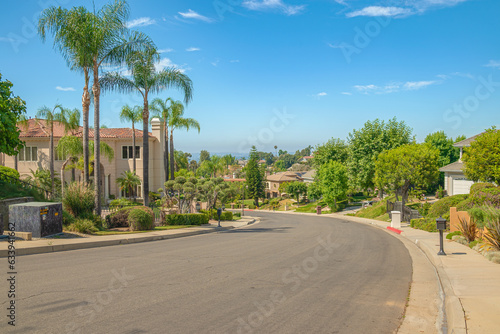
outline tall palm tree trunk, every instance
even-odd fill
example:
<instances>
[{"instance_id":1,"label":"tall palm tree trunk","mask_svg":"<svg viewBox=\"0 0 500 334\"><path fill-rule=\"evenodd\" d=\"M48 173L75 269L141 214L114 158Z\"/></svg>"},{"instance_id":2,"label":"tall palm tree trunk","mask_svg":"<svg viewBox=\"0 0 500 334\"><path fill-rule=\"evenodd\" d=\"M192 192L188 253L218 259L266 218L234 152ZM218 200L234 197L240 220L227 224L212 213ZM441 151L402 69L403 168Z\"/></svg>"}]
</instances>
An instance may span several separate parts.
<instances>
[{"instance_id":1,"label":"tall palm tree trunk","mask_svg":"<svg viewBox=\"0 0 500 334\"><path fill-rule=\"evenodd\" d=\"M171 129L170 138L170 164L171 180L175 180L174 171L174 164L175 162L174 157L174 153L173 134L173 129Z\"/></svg>"},{"instance_id":2,"label":"tall palm tree trunk","mask_svg":"<svg viewBox=\"0 0 500 334\"><path fill-rule=\"evenodd\" d=\"M94 74L93 87L92 87L94 98L94 188L95 212L97 215L101 215L101 183L100 154L100 122L99 118L100 110L100 92L98 70L97 64L95 64L93 72Z\"/></svg>"},{"instance_id":3,"label":"tall palm tree trunk","mask_svg":"<svg viewBox=\"0 0 500 334\"><path fill-rule=\"evenodd\" d=\"M148 122L149 118L149 113L147 95L144 96L143 121L143 179L142 186L144 205L147 206L149 205L149 156L148 128L149 126Z\"/></svg>"},{"instance_id":4,"label":"tall palm tree trunk","mask_svg":"<svg viewBox=\"0 0 500 334\"><path fill-rule=\"evenodd\" d=\"M135 130L134 122L132 122L132 128L133 132L132 137L133 135L133 147L132 151L133 163L133 171L135 175L136 173L136 162L135 149L136 145Z\"/></svg>"},{"instance_id":5,"label":"tall palm tree trunk","mask_svg":"<svg viewBox=\"0 0 500 334\"><path fill-rule=\"evenodd\" d=\"M84 69L85 81L85 85L83 90L82 101L83 125L83 155L84 165L83 172L84 180L83 180L86 185L89 181L89 120L90 98L90 94L88 89L89 83L89 76L88 69Z\"/></svg>"},{"instance_id":6,"label":"tall palm tree trunk","mask_svg":"<svg viewBox=\"0 0 500 334\"><path fill-rule=\"evenodd\" d=\"M18 154L14 155L14 168L17 172L18 170L18 155L16 155Z\"/></svg>"},{"instance_id":7,"label":"tall palm tree trunk","mask_svg":"<svg viewBox=\"0 0 500 334\"><path fill-rule=\"evenodd\" d=\"M51 183L51 191L52 195L50 196L54 196L54 147L53 128L53 122L52 122L50 131L50 135L49 154L49 164Z\"/></svg>"},{"instance_id":8,"label":"tall palm tree trunk","mask_svg":"<svg viewBox=\"0 0 500 334\"><path fill-rule=\"evenodd\" d=\"M169 153L168 144L169 146L168 137L168 127L166 122L164 122L165 124L165 135L164 154L164 163L165 177L165 181L168 181L170 177L169 174Z\"/></svg>"}]
</instances>

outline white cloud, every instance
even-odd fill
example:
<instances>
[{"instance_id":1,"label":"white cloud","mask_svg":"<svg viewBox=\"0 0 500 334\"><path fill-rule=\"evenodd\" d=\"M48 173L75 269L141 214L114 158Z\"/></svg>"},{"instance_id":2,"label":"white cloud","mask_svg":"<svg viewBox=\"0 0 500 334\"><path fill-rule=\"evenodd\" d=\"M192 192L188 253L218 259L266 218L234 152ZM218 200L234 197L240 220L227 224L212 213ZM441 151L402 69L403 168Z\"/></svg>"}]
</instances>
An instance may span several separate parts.
<instances>
[{"instance_id":1,"label":"white cloud","mask_svg":"<svg viewBox=\"0 0 500 334\"><path fill-rule=\"evenodd\" d=\"M346 14L347 17L355 17L359 16L378 17L382 16L389 17L405 17L417 14L421 14L431 9L440 8L451 7L470 0L406 0L404 3L404 7L387 6L368 6L362 9L351 12ZM397 3L401 3L404 1L392 1Z\"/></svg>"},{"instance_id":2,"label":"white cloud","mask_svg":"<svg viewBox=\"0 0 500 334\"><path fill-rule=\"evenodd\" d=\"M126 25L129 28L139 27L152 25L156 23L156 21L155 20L150 18L151 17L143 17L134 20L128 21Z\"/></svg>"},{"instance_id":3,"label":"white cloud","mask_svg":"<svg viewBox=\"0 0 500 334\"><path fill-rule=\"evenodd\" d=\"M184 51L191 52L196 51L200 51L201 49L197 47L190 47L188 48Z\"/></svg>"},{"instance_id":4,"label":"white cloud","mask_svg":"<svg viewBox=\"0 0 500 334\"><path fill-rule=\"evenodd\" d=\"M14 42L14 39L12 38L4 37L0 37L0 41L3 42Z\"/></svg>"},{"instance_id":5,"label":"white cloud","mask_svg":"<svg viewBox=\"0 0 500 334\"><path fill-rule=\"evenodd\" d=\"M56 86L56 90L63 91L74 91L76 90L72 87L66 87Z\"/></svg>"},{"instance_id":6,"label":"white cloud","mask_svg":"<svg viewBox=\"0 0 500 334\"><path fill-rule=\"evenodd\" d=\"M169 53L174 51L173 49L169 48L165 49L162 49L158 50L158 53Z\"/></svg>"},{"instance_id":7,"label":"white cloud","mask_svg":"<svg viewBox=\"0 0 500 334\"><path fill-rule=\"evenodd\" d=\"M305 9L305 5L288 5L283 2L283 0L263 0L259 1L255 0L246 0L242 2L242 6L248 9L253 10L259 11L272 10L279 10L287 15L295 15L301 13Z\"/></svg>"},{"instance_id":8,"label":"white cloud","mask_svg":"<svg viewBox=\"0 0 500 334\"><path fill-rule=\"evenodd\" d=\"M231 63L238 63L241 61L237 60L230 60Z\"/></svg>"},{"instance_id":9,"label":"white cloud","mask_svg":"<svg viewBox=\"0 0 500 334\"><path fill-rule=\"evenodd\" d=\"M342 95L352 95L352 93L348 92L341 92Z\"/></svg>"},{"instance_id":10,"label":"white cloud","mask_svg":"<svg viewBox=\"0 0 500 334\"><path fill-rule=\"evenodd\" d=\"M325 96L327 96L327 93L325 92L321 92L316 95L316 96L320 97Z\"/></svg>"},{"instance_id":11,"label":"white cloud","mask_svg":"<svg viewBox=\"0 0 500 334\"><path fill-rule=\"evenodd\" d=\"M428 86L441 83L443 81L437 81L410 81L403 83L390 83L383 86L379 86L371 84L369 85L355 85L354 88L359 92L365 94L385 94L398 92L403 91L412 91L422 89Z\"/></svg>"},{"instance_id":12,"label":"white cloud","mask_svg":"<svg viewBox=\"0 0 500 334\"><path fill-rule=\"evenodd\" d=\"M487 64L483 66L495 68L497 69L500 69L500 61L496 60L490 60L488 64Z\"/></svg>"},{"instance_id":13,"label":"white cloud","mask_svg":"<svg viewBox=\"0 0 500 334\"><path fill-rule=\"evenodd\" d=\"M200 20L209 23L214 21L214 20L205 16L201 15L194 11L190 9L189 8L188 12L178 12L183 18L190 19Z\"/></svg>"},{"instance_id":14,"label":"white cloud","mask_svg":"<svg viewBox=\"0 0 500 334\"><path fill-rule=\"evenodd\" d=\"M168 58L161 58L159 62L155 64L155 70L158 71L165 70L163 69L170 68L175 68L179 70L180 72L184 72L190 68L186 68L186 66L180 66L174 63Z\"/></svg>"},{"instance_id":15,"label":"white cloud","mask_svg":"<svg viewBox=\"0 0 500 334\"><path fill-rule=\"evenodd\" d=\"M220 60L217 59L216 61L210 63L214 66L217 67L218 64Z\"/></svg>"},{"instance_id":16,"label":"white cloud","mask_svg":"<svg viewBox=\"0 0 500 334\"><path fill-rule=\"evenodd\" d=\"M416 82L406 82L403 86L404 89L409 90L416 90L427 87L436 83L436 81L418 81Z\"/></svg>"},{"instance_id":17,"label":"white cloud","mask_svg":"<svg viewBox=\"0 0 500 334\"><path fill-rule=\"evenodd\" d=\"M347 17L367 16L371 17L382 16L388 17L401 16L407 15L411 13L411 10L407 8L395 7L370 6L369 6L357 11L351 12L346 14Z\"/></svg>"}]
</instances>

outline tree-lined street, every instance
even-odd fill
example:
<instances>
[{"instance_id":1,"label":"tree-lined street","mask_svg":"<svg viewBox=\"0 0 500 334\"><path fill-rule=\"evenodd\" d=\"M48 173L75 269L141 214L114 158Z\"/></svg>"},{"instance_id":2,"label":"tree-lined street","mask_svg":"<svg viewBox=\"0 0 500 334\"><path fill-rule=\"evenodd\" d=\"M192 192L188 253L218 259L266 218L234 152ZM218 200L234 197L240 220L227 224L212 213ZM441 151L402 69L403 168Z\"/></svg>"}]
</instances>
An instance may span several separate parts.
<instances>
[{"instance_id":1,"label":"tree-lined street","mask_svg":"<svg viewBox=\"0 0 500 334\"><path fill-rule=\"evenodd\" d=\"M329 218L251 212L262 219L260 223L244 228L221 233L139 244L18 257L17 333L285 333L392 333L400 324L411 278L411 260L406 249L401 242L382 231L360 224ZM7 325L4 321L0 326L0 331L5 332Z\"/></svg>"}]
</instances>

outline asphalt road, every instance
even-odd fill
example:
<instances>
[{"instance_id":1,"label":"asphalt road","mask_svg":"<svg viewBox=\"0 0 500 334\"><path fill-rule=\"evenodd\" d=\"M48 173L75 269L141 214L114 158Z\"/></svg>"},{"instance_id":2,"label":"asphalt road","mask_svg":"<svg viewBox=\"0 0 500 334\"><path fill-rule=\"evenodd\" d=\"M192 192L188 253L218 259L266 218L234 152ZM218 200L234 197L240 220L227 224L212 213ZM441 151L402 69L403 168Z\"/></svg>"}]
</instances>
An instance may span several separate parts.
<instances>
[{"instance_id":1,"label":"asphalt road","mask_svg":"<svg viewBox=\"0 0 500 334\"><path fill-rule=\"evenodd\" d=\"M365 225L323 217L251 212L252 216L261 216L261 223L245 228L225 232L154 242L17 257L16 328L7 324L7 281L2 279L0 286L1 319L0 333L183 333L393 333L400 325L411 278L411 258L402 243L385 232ZM7 261L1 260L2 278L7 271Z\"/></svg>"}]
</instances>

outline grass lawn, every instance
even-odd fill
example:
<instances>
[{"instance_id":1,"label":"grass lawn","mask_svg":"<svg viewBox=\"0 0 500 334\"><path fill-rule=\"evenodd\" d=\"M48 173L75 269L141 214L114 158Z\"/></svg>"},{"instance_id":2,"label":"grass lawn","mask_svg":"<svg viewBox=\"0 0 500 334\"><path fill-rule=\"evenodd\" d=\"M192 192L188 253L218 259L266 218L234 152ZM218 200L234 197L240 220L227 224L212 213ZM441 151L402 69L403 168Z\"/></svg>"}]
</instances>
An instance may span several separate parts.
<instances>
[{"instance_id":1,"label":"grass lawn","mask_svg":"<svg viewBox=\"0 0 500 334\"><path fill-rule=\"evenodd\" d=\"M147 232L158 231L174 229L178 229L185 228L194 227L197 225L173 225L171 226L161 226L157 227L156 226L154 230L142 231L112 231L108 230L104 231L99 231L92 234L95 235L104 235L102 236L109 235L115 235L128 234L143 233Z\"/></svg>"}]
</instances>

